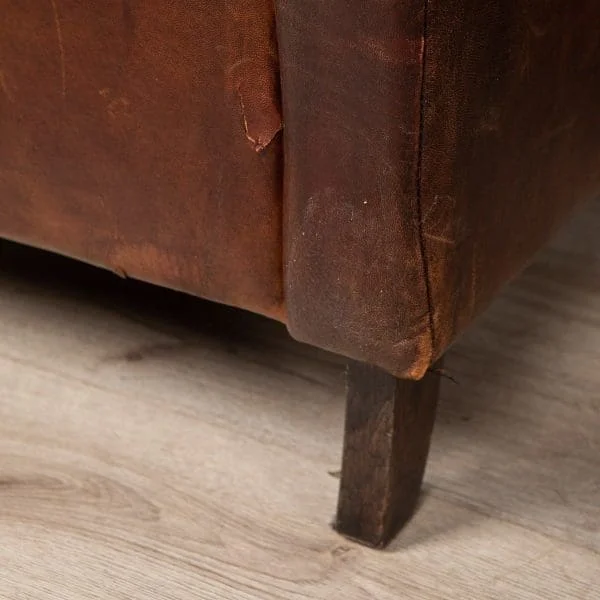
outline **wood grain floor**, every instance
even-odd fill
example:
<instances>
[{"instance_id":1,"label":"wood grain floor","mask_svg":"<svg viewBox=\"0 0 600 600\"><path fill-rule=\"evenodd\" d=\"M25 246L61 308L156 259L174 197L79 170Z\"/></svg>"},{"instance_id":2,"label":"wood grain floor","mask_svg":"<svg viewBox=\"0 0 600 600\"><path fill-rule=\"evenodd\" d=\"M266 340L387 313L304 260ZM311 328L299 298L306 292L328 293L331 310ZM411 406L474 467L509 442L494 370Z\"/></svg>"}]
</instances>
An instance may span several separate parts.
<instances>
[{"instance_id":1,"label":"wood grain floor","mask_svg":"<svg viewBox=\"0 0 600 600\"><path fill-rule=\"evenodd\" d=\"M0 264L0 597L14 599L317 599L600 599L600 202L586 208L505 292L449 354L446 366L458 383L445 381L421 509L402 535L384 553L365 549L338 537L329 527L336 501L344 403L341 359L290 341L282 327L258 317L127 281L58 258L8 246Z\"/></svg>"}]
</instances>

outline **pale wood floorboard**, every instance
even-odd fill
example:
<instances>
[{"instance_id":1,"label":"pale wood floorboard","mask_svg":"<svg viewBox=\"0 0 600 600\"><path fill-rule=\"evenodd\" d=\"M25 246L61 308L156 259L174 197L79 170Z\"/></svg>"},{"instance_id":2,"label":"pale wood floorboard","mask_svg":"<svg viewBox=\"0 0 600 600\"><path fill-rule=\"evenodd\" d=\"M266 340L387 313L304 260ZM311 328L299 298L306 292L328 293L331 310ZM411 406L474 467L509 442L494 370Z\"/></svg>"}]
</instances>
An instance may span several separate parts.
<instances>
[{"instance_id":1,"label":"pale wood floorboard","mask_svg":"<svg viewBox=\"0 0 600 600\"><path fill-rule=\"evenodd\" d=\"M600 202L586 208L503 294L448 355L447 368L458 383L445 381L422 504L415 518L387 552L374 552L344 540L330 530L339 481L329 473L339 469L344 404L341 359L290 341L280 326L249 314L118 281L105 274L35 254L7 251L0 267L0 598L255 599L502 599L600 599Z\"/></svg>"}]
</instances>

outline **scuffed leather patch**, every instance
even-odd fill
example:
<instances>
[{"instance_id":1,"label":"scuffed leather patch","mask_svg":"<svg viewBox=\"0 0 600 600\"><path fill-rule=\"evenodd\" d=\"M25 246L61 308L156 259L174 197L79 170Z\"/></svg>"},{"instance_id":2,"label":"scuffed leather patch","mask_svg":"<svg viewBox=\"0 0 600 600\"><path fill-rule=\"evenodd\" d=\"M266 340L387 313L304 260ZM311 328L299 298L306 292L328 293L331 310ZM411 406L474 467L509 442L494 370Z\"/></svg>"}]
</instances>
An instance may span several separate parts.
<instances>
[{"instance_id":1,"label":"scuffed leather patch","mask_svg":"<svg viewBox=\"0 0 600 600\"><path fill-rule=\"evenodd\" d=\"M422 251L418 196L418 173L424 20L421 0L400 3L390 0L374 3L308 0L279 0L277 12L285 125L284 148L284 276L289 330L296 338L384 368L398 376L420 379L430 364L432 348L428 292Z\"/></svg>"}]
</instances>

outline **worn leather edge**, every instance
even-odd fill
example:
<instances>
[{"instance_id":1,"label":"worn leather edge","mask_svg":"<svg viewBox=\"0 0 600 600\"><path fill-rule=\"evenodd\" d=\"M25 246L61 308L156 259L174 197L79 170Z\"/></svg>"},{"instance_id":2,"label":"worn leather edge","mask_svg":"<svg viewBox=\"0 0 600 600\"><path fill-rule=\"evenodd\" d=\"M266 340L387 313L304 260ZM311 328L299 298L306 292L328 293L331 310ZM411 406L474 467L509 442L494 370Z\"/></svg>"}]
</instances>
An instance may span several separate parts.
<instances>
[{"instance_id":1,"label":"worn leather edge","mask_svg":"<svg viewBox=\"0 0 600 600\"><path fill-rule=\"evenodd\" d=\"M417 164L417 201L419 232L419 244L423 269L424 284L426 289L428 312L430 345L428 364L419 375L422 379L428 369L439 357L437 353L438 343L435 320L434 316L435 312L433 288L435 284L433 280L429 262L430 256L427 250L426 227L426 217L423 204L424 186L423 170L425 146L425 134L426 124L425 117L427 97L428 58L429 44L429 32L428 28L429 20L429 0L423 0L423 24L420 91L419 106L419 138Z\"/></svg>"},{"instance_id":2,"label":"worn leather edge","mask_svg":"<svg viewBox=\"0 0 600 600\"><path fill-rule=\"evenodd\" d=\"M593 17L598 13L595 0L581 0L573 5L554 0L541 4L527 0L511 3L496 0L481 4L473 0L426 0L427 55L424 62L423 155L421 166L421 192L422 226L430 288L434 339L434 361L473 322L505 284L518 274L580 204L597 196L600 191L600 112L600 45Z\"/></svg>"},{"instance_id":3,"label":"worn leather edge","mask_svg":"<svg viewBox=\"0 0 600 600\"><path fill-rule=\"evenodd\" d=\"M388 1L366 6L360 3L278 0L276 14L281 75L284 129L284 288L290 334L295 338L380 367L399 377L417 379L423 376L432 361L433 337L428 275L423 245L419 187L422 128L423 59L425 46L425 8L422 0Z\"/></svg>"}]
</instances>

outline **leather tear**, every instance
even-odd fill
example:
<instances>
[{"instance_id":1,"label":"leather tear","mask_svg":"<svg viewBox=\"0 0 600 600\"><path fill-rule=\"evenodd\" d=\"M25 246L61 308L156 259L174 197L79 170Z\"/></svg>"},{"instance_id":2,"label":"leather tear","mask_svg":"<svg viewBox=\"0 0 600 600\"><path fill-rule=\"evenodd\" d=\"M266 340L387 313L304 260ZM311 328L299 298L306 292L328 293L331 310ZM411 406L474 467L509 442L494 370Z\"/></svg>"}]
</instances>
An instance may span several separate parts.
<instances>
[{"instance_id":1,"label":"leather tear","mask_svg":"<svg viewBox=\"0 0 600 600\"><path fill-rule=\"evenodd\" d=\"M239 40L235 44L228 44L225 56L225 87L230 98L234 98L241 110L240 125L255 152L261 153L269 146L283 128L278 55L275 16L275 5L273 0L256 0L254 8L250 11L241 0L237 0L231 4L231 13L227 20L230 31L225 35L225 39Z\"/></svg>"},{"instance_id":2,"label":"leather tear","mask_svg":"<svg viewBox=\"0 0 600 600\"><path fill-rule=\"evenodd\" d=\"M282 129L283 125L281 117L278 110L273 110L273 105L258 97L258 102L255 101L251 104L247 104L244 100L243 94L240 88L238 91L245 133L247 139L252 143L254 150L258 153L264 151Z\"/></svg>"}]
</instances>

